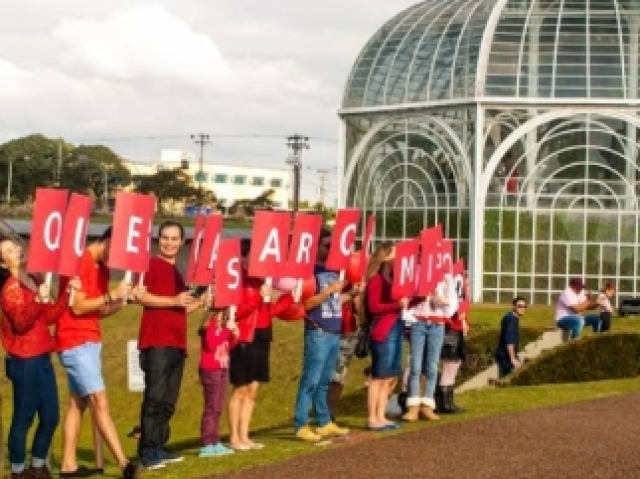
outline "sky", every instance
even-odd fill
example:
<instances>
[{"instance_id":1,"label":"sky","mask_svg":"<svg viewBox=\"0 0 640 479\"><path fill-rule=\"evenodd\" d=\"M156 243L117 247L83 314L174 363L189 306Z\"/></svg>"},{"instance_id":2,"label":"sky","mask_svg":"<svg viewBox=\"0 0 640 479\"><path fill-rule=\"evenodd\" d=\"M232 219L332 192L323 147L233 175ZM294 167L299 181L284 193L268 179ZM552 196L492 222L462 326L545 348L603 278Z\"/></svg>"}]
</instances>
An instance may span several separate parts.
<instances>
[{"instance_id":1,"label":"sky","mask_svg":"<svg viewBox=\"0 0 640 479\"><path fill-rule=\"evenodd\" d=\"M337 194L337 159L339 155L339 119L337 114L350 70L365 43L386 21L418 0L159 0L149 1L127 0L92 1L82 0L1 0L0 11L0 142L34 133L62 138L75 144L105 144L123 157L136 161L157 161L163 148L199 151L189 135L201 133L212 135L204 151L205 162L283 167L288 154L285 136L297 133L310 137L310 149L302 154L302 199L318 200L318 169L329 169L328 199L331 203Z\"/></svg>"}]
</instances>

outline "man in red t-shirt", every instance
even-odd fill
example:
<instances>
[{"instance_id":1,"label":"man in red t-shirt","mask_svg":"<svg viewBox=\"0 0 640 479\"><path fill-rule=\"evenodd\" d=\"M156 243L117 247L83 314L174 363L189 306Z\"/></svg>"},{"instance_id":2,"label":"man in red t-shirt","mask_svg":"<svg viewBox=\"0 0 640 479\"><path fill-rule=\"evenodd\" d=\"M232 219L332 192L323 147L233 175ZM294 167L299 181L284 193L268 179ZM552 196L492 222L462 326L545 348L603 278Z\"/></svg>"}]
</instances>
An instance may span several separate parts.
<instances>
[{"instance_id":1,"label":"man in red t-shirt","mask_svg":"<svg viewBox=\"0 0 640 479\"><path fill-rule=\"evenodd\" d=\"M70 392L69 403L65 414L63 426L63 453L60 477L88 477L96 472L83 466L78 466L76 452L83 412L87 406L91 407L94 424L117 460L124 478L133 479L141 472L136 464L129 462L123 451L114 425L110 415L101 366L101 343L100 319L113 314L121 309L125 303L124 299L132 294L131 284L123 280L115 289L109 290L109 271L106 266L109 252L112 231L110 226L97 240L89 244L80 260L78 275L82 286L80 290L76 291L71 305L58 320L55 333L56 346L61 362L67 373ZM61 291L67 287L64 279L61 283Z\"/></svg>"},{"instance_id":2,"label":"man in red t-shirt","mask_svg":"<svg viewBox=\"0 0 640 479\"><path fill-rule=\"evenodd\" d=\"M162 468L169 463L182 461L183 457L169 453L164 447L169 440L169 422L175 411L183 375L187 344L186 338L187 324L187 315L204 305L204 297L196 298L186 290L184 279L176 266L176 259L180 249L185 241L184 228L180 223L173 221L166 221L159 226L159 254L151 258L148 269L144 276L144 288L137 300L143 307L138 343L140 354L140 366L144 373L144 389L140 423L141 435L138 444L138 454L145 468L152 469Z\"/></svg>"}]
</instances>

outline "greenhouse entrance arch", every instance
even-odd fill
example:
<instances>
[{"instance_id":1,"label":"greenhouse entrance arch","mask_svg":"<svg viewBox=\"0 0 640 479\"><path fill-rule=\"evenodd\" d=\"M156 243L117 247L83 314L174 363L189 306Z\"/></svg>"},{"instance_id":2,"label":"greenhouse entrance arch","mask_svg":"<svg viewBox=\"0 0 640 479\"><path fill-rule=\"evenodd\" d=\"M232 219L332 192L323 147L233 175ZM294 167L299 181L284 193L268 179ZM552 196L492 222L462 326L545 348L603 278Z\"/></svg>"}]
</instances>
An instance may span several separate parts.
<instances>
[{"instance_id":1,"label":"greenhouse entrance arch","mask_svg":"<svg viewBox=\"0 0 640 479\"><path fill-rule=\"evenodd\" d=\"M377 216L377 240L412 237L425 227L442 222L447 236L455 240L457 256L466 258L471 277L473 300L505 303L518 293L534 303L552 303L571 277L580 276L594 289L607 279L615 282L620 294L638 295L640 287L637 277L639 194L638 142L640 127L640 0L426 0L398 14L375 33L357 58L346 85L340 116L342 129L340 205L358 207Z\"/></svg>"}]
</instances>

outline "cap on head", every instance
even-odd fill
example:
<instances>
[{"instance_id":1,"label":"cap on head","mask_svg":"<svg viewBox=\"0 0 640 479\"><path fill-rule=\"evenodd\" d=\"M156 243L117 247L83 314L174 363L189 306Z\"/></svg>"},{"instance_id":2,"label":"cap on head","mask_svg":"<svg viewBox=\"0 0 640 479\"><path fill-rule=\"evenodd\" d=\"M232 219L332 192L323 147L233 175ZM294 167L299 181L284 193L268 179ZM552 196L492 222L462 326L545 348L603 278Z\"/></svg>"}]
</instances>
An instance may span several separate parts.
<instances>
[{"instance_id":1,"label":"cap on head","mask_svg":"<svg viewBox=\"0 0 640 479\"><path fill-rule=\"evenodd\" d=\"M569 283L569 285L572 289L580 291L584 289L585 287L583 280L579 278L572 278Z\"/></svg>"}]
</instances>

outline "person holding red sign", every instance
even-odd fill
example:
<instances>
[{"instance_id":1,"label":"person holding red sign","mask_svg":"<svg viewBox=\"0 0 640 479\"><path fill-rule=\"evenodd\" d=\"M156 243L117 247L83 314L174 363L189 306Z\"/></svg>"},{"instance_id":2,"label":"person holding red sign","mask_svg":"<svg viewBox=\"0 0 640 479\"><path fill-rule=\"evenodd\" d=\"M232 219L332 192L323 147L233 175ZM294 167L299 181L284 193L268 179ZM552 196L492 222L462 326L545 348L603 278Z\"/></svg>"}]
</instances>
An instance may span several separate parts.
<instances>
[{"instance_id":1,"label":"person holding red sign","mask_svg":"<svg viewBox=\"0 0 640 479\"><path fill-rule=\"evenodd\" d=\"M458 309L446 325L444 338L440 357L441 363L441 372L438 389L436 395L437 412L447 414L461 413L465 411L454 403L455 380L461 364L465 357L465 337L469 331L468 319L469 303L468 299L469 289L469 281L466 272L458 272L455 279L455 289L458 299Z\"/></svg>"},{"instance_id":2,"label":"person holding red sign","mask_svg":"<svg viewBox=\"0 0 640 479\"><path fill-rule=\"evenodd\" d=\"M205 305L204 295L197 298L187 291L184 279L176 266L176 260L179 252L185 241L184 227L176 221L165 221L158 227L159 251L157 256L150 258L148 269L144 276L143 287L136 301L143 306L138 342L140 353L140 366L144 373L144 390L140 416L141 435L138 445L138 455L144 467L148 469L159 469L167 464L183 461L183 457L168 452L165 447L170 435L169 423L175 411L183 376L187 344L186 334L188 314Z\"/></svg>"},{"instance_id":3,"label":"person holding red sign","mask_svg":"<svg viewBox=\"0 0 640 479\"><path fill-rule=\"evenodd\" d=\"M394 243L384 242L377 247L370 260L367 275L368 280L366 288L366 309L371 321L371 355L372 359L371 374L368 384L368 413L367 428L376 431L383 431L399 428L399 424L387 420L386 413L388 400L401 372L402 341L404 329L401 312L409 306L409 299L405 297L397 300L392 297L393 271L393 266L395 255Z\"/></svg>"},{"instance_id":4,"label":"person holding red sign","mask_svg":"<svg viewBox=\"0 0 640 479\"><path fill-rule=\"evenodd\" d=\"M112 230L110 226L99 238L87 246L80 261L78 274L83 288L75 292L72 305L59 318L56 329L56 346L61 363L66 370L70 392L70 396L63 424L63 453L60 477L88 477L98 472L83 466L78 466L76 453L82 416L87 406L91 409L94 422L105 442L115 457L122 471L123 478L132 479L138 476L141 470L137 464L130 462L124 453L114 424L111 418L101 367L101 353L102 347L100 325L100 320L117 312L125 305L125 299L132 295L132 285L126 281L121 281L116 288L109 290L109 271L106 265L108 259ZM63 279L60 286L64 289L68 283Z\"/></svg>"},{"instance_id":5,"label":"person holding red sign","mask_svg":"<svg viewBox=\"0 0 640 479\"><path fill-rule=\"evenodd\" d=\"M410 336L410 348L411 354L407 403L408 412L402 418L407 421L414 421L420 418L427 420L438 420L439 416L434 412L436 408L435 393L437 383L438 364L441 354L444 336L445 326L457 308L457 294L452 275L447 273L444 280L440 281L436 287L434 292L413 310L413 316L418 320L411 325ZM421 384L421 375L425 376L424 384Z\"/></svg>"},{"instance_id":6,"label":"person holding red sign","mask_svg":"<svg viewBox=\"0 0 640 479\"><path fill-rule=\"evenodd\" d=\"M13 410L8 442L12 479L53 478L46 464L46 460L55 430L59 421L59 401L56 380L50 354L55 350L55 342L49 329L65 310L71 288L77 289L81 286L78 279L72 280L55 303L49 302L49 287L25 272L21 245L9 238L0 236L0 302L2 313L2 343L7 355L5 360L6 374L13 387ZM33 438L31 466L28 470L25 465L27 434L37 413L39 423Z\"/></svg>"},{"instance_id":7,"label":"person holding red sign","mask_svg":"<svg viewBox=\"0 0 640 479\"><path fill-rule=\"evenodd\" d=\"M239 333L230 351L230 381L233 386L233 392L229 401L230 447L236 450L243 451L263 448L262 444L252 441L249 437L251 420L259 385L270 381L270 347L272 339L272 319L287 310L293 303L292 294L287 294L277 297L275 290L265 284L263 279L248 276L248 265L251 248L251 240L243 238L240 243L243 274L243 302L237 305L236 319L238 323ZM271 302L264 301L264 297L271 297Z\"/></svg>"},{"instance_id":8,"label":"person holding red sign","mask_svg":"<svg viewBox=\"0 0 640 479\"><path fill-rule=\"evenodd\" d=\"M344 281L340 280L339 273L325 268L331 245L331 233L324 229L320 235L320 241L316 257L316 264L314 268L314 275L316 282L316 290L314 295L304 301L307 314L305 320L303 364L295 406L294 425L296 436L304 441L317 442L325 437L334 436L346 436L350 429L340 427L333 422L328 404L328 393L331 380L337 364L340 346L343 315L342 306L353 299L352 293L343 293ZM313 404L317 426L314 432L309 425L309 410Z\"/></svg>"}]
</instances>

